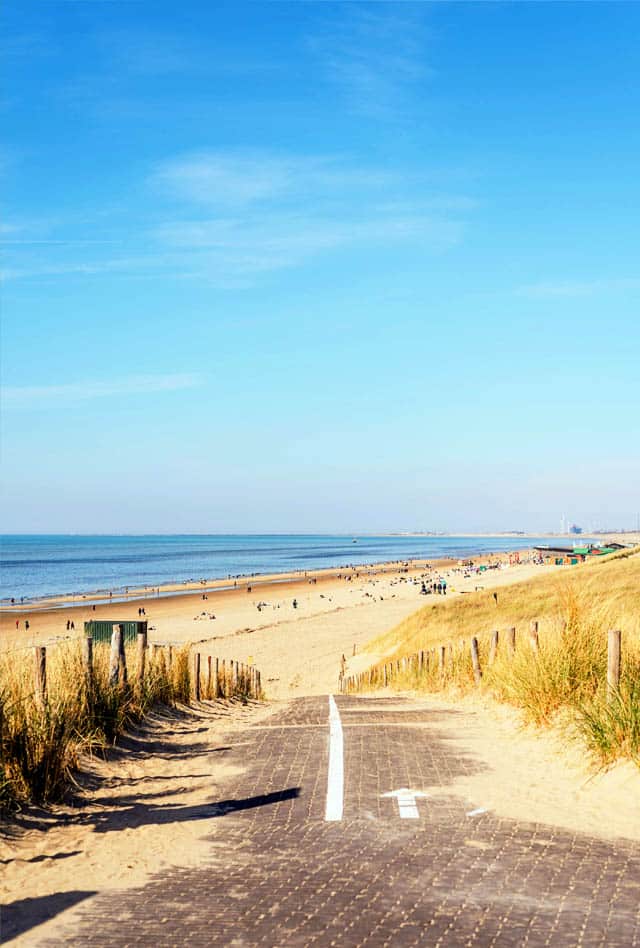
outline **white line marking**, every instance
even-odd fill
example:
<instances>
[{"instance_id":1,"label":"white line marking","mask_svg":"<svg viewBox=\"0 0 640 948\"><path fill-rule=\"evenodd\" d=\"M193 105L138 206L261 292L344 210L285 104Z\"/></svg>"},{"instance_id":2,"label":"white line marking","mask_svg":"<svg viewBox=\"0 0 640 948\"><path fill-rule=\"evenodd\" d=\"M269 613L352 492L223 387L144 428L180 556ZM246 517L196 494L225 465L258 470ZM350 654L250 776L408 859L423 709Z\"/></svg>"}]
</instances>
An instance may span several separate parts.
<instances>
[{"instance_id":1,"label":"white line marking","mask_svg":"<svg viewBox=\"0 0 640 948\"><path fill-rule=\"evenodd\" d=\"M334 697L329 695L329 710L330 740L325 821L342 821L343 811L344 763L343 746L343 733L340 715Z\"/></svg>"},{"instance_id":2,"label":"white line marking","mask_svg":"<svg viewBox=\"0 0 640 948\"><path fill-rule=\"evenodd\" d=\"M395 797L397 800L400 818L405 818L418 819L420 815L416 803L417 797L427 797L426 792L413 790L406 788L400 788L400 789L383 794L382 798L391 798Z\"/></svg>"},{"instance_id":3,"label":"white line marking","mask_svg":"<svg viewBox=\"0 0 640 948\"><path fill-rule=\"evenodd\" d=\"M473 810L466 813L467 817L479 815L484 813L487 812L486 808L478 808Z\"/></svg>"}]
</instances>

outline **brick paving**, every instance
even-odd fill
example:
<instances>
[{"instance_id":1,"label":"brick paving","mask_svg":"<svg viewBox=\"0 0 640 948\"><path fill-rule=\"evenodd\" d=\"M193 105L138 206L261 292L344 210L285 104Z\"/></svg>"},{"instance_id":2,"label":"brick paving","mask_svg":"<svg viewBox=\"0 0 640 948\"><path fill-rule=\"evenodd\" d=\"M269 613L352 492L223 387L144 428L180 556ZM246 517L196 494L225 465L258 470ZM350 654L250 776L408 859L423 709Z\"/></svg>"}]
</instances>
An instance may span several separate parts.
<instances>
[{"instance_id":1,"label":"brick paving","mask_svg":"<svg viewBox=\"0 0 640 948\"><path fill-rule=\"evenodd\" d=\"M499 819L487 813L467 817L482 801L463 801L446 791L454 776L474 772L477 762L454 754L437 730L444 713L415 709L394 699L366 699L341 695L337 700L344 730L345 782L344 820L324 823L328 752L328 699L302 698L261 725L250 727L227 756L249 766L241 780L229 784L224 799L211 804L221 823L212 841L211 859L200 867L161 873L142 888L96 897L82 907L72 928L42 944L50 946L215 946L533 946L632 948L640 945L640 847L629 842L601 840L547 826ZM400 819L396 800L380 796L401 787L428 790L429 797L417 800L421 819Z\"/></svg>"}]
</instances>

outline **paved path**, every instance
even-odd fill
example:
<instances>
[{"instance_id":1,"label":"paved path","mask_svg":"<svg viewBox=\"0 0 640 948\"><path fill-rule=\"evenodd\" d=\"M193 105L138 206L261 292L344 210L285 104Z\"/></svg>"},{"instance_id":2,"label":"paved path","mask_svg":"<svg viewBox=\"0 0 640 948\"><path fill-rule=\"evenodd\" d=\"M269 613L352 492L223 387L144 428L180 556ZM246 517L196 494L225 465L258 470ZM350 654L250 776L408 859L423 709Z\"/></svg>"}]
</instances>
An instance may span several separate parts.
<instances>
[{"instance_id":1,"label":"paved path","mask_svg":"<svg viewBox=\"0 0 640 948\"><path fill-rule=\"evenodd\" d=\"M439 720L456 712L416 710L403 700L336 697L340 727L333 727L332 753L337 755L342 731L344 758L341 819L326 820L329 759L329 699L298 699L288 709L247 730L228 754L248 769L214 806L221 826L211 841L211 860L197 869L174 870L159 875L143 888L99 896L85 903L74 926L47 946L249 946L492 946L640 946L640 847L626 842L608 842L545 826L500 819L479 810L482 801L463 801L447 792L454 776L475 771L477 763L452 752L438 730ZM175 819L198 819L208 807L176 812ZM406 791L425 789L428 795L415 797ZM163 819L149 807L149 822ZM334 777L340 771L334 756L331 768Z\"/></svg>"}]
</instances>

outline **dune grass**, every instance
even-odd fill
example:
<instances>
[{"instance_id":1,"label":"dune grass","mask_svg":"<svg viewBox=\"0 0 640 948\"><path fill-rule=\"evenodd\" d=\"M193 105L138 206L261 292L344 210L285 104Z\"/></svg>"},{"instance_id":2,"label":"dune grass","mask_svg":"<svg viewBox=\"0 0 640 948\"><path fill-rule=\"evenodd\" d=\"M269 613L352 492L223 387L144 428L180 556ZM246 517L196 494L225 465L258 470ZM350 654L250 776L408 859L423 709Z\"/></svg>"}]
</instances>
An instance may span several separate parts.
<instances>
[{"instance_id":1,"label":"dune grass","mask_svg":"<svg viewBox=\"0 0 640 948\"><path fill-rule=\"evenodd\" d=\"M525 719L541 726L564 720L599 762L607 764L620 757L632 759L640 766L640 551L636 550L556 572L499 589L497 604L491 590L426 607L366 646L370 652L385 655L383 663L401 661L399 673L394 674L393 685L424 691L455 689L459 692L476 688L469 649L469 638L477 636L482 674L481 690L522 710ZM607 633L611 627L622 630L622 663L620 689L613 697L606 694ZM527 633L531 619L539 622L539 650L532 649ZM417 661L402 663L402 658L422 651L429 656L428 666L419 670ZM516 652L511 654L504 630L516 627ZM493 630L499 630L499 649L490 662L490 641ZM439 646L445 645L444 664L440 663ZM374 672L374 683L380 683L380 674Z\"/></svg>"},{"instance_id":2,"label":"dune grass","mask_svg":"<svg viewBox=\"0 0 640 948\"><path fill-rule=\"evenodd\" d=\"M109 645L95 644L93 655L93 673L89 681L83 664L80 640L57 645L47 651L47 698L42 705L34 694L33 651L29 650L0 654L0 810L9 810L25 802L44 804L61 799L73 781L80 752L104 752L124 730L141 719L153 705L189 704L193 686L193 664L190 645L173 649L170 664L165 649L148 652L143 680L138 680L138 654L135 644L126 647L127 683L109 684ZM232 677L228 667L225 681L220 680L224 697L246 700L251 692L248 676ZM203 674L202 699L211 699L221 692Z\"/></svg>"},{"instance_id":3,"label":"dune grass","mask_svg":"<svg viewBox=\"0 0 640 948\"><path fill-rule=\"evenodd\" d=\"M540 577L491 590L485 590L445 600L437 596L437 601L426 605L397 626L368 643L366 650L371 653L386 655L403 655L463 636L481 635L503 627L526 625L533 618L539 620L541 630L565 619L572 609L579 607L583 613L590 607L596 609L603 621L610 621L640 635L640 550L636 549L572 567L558 567L554 573L544 573Z\"/></svg>"},{"instance_id":4,"label":"dune grass","mask_svg":"<svg viewBox=\"0 0 640 948\"><path fill-rule=\"evenodd\" d=\"M188 648L178 650L171 671L161 661L149 663L143 682L136 682L137 660L135 647L126 648L129 683L110 685L109 680L109 645L95 645L92 680L87 679L82 662L81 647L78 641L62 644L48 651L47 682L47 701L41 706L33 691L33 659L30 650L0 656L0 806L6 807L24 801L45 803L61 798L69 784L81 750L103 750L113 743L123 730L143 717L147 710L156 703L171 703L189 700L189 682L182 669L189 667Z\"/></svg>"}]
</instances>

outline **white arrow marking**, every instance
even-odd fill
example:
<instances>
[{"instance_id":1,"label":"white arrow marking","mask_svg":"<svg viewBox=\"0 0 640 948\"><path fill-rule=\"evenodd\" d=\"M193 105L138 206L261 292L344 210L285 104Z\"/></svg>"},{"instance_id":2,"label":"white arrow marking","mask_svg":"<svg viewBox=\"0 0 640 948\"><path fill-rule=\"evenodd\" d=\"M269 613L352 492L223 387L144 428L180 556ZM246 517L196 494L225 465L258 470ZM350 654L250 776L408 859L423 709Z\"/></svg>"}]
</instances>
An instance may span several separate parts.
<instances>
[{"instance_id":1,"label":"white arrow marking","mask_svg":"<svg viewBox=\"0 0 640 948\"><path fill-rule=\"evenodd\" d=\"M391 798L395 797L397 799L400 818L411 818L415 819L419 818L419 812L416 803L417 797L428 797L427 793L406 788L401 788L381 795L384 798Z\"/></svg>"},{"instance_id":2,"label":"white arrow marking","mask_svg":"<svg viewBox=\"0 0 640 948\"><path fill-rule=\"evenodd\" d=\"M342 820L343 812L343 794L344 776L343 753L343 733L340 715L334 697L329 695L329 712L330 738L325 821L337 821Z\"/></svg>"}]
</instances>

